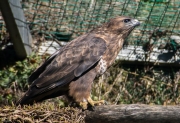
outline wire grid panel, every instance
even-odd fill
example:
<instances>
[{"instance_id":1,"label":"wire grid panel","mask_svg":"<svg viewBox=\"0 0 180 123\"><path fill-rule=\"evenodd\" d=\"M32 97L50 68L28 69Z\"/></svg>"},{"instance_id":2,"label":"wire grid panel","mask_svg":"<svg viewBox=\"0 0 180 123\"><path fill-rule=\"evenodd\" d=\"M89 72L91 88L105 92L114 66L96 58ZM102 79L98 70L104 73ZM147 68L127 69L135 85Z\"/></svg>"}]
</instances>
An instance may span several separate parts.
<instances>
[{"instance_id":1,"label":"wire grid panel","mask_svg":"<svg viewBox=\"0 0 180 123\"><path fill-rule=\"evenodd\" d=\"M129 37L127 41L129 45L137 46L141 46L145 52L149 52L153 51L153 48L163 49L176 51L180 46L180 41L178 36L180 36L180 0L23 0L21 2L24 9L25 15L30 27L31 32L34 37L38 36L42 36L47 40L56 40L60 42L64 41L66 42L72 39L89 31L105 22L109 19L116 16L124 15L136 18L141 22L141 26L135 29ZM174 36L175 38L170 38Z\"/></svg>"},{"instance_id":2,"label":"wire grid panel","mask_svg":"<svg viewBox=\"0 0 180 123\"><path fill-rule=\"evenodd\" d=\"M84 33L89 31L93 28L107 21L108 18L114 17L118 15L122 15L123 9L125 3L123 1L109 0L106 1L102 0L48 0L35 0L37 1L29 2L24 2L23 4L26 16L30 24L30 28L33 32L37 31L46 35L47 38L52 36L50 35L52 35L59 40L68 40L71 35L73 39L74 38ZM31 3L31 6L28 4Z\"/></svg>"},{"instance_id":3,"label":"wire grid panel","mask_svg":"<svg viewBox=\"0 0 180 123\"><path fill-rule=\"evenodd\" d=\"M177 0L133 0L105 0L107 1L101 0L30 0L25 2L21 2L24 8L25 14L30 25L31 32L36 32L45 34L48 39L52 35L59 40L69 40L69 37L75 38L76 37L107 21L110 18L120 15L125 15L130 16L136 18L142 22L142 26L138 29L140 30L134 32L129 43L134 44L141 45L145 42L149 41L149 37L153 37L151 35L154 31L167 31L167 32L164 36L168 37L170 35L174 33L180 33L180 22L179 18L180 10L180 2Z\"/></svg>"}]
</instances>

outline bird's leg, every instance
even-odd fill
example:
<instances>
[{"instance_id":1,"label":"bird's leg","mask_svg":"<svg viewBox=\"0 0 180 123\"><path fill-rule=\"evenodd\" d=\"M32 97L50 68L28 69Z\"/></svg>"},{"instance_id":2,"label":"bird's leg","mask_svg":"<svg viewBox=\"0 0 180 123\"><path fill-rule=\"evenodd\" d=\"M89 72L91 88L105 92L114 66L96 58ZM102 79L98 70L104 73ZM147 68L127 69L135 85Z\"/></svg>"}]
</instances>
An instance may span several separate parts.
<instances>
[{"instance_id":1,"label":"bird's leg","mask_svg":"<svg viewBox=\"0 0 180 123\"><path fill-rule=\"evenodd\" d=\"M105 100L93 101L90 96L87 100L88 101L85 101L79 102L79 104L85 111L88 107L88 103L93 107L96 105L101 105L106 103Z\"/></svg>"},{"instance_id":2,"label":"bird's leg","mask_svg":"<svg viewBox=\"0 0 180 123\"><path fill-rule=\"evenodd\" d=\"M90 105L92 106L96 105L100 105L105 104L105 100L93 101L90 96L87 100Z\"/></svg>"},{"instance_id":3,"label":"bird's leg","mask_svg":"<svg viewBox=\"0 0 180 123\"><path fill-rule=\"evenodd\" d=\"M82 108L82 109L86 110L88 106L88 102L80 102L79 104Z\"/></svg>"}]
</instances>

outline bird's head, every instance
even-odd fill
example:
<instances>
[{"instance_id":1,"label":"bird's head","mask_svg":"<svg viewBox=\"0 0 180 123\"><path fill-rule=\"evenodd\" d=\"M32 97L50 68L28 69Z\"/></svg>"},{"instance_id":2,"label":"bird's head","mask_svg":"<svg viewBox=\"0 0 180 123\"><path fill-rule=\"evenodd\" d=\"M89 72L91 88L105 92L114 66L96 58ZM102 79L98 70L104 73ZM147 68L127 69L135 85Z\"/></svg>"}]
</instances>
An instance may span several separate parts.
<instances>
[{"instance_id":1,"label":"bird's head","mask_svg":"<svg viewBox=\"0 0 180 123\"><path fill-rule=\"evenodd\" d=\"M135 27L140 25L140 23L137 19L133 19L129 17L121 16L118 17L110 19L110 21L105 24L106 30L115 34L123 34L124 36L128 36L129 34Z\"/></svg>"},{"instance_id":2,"label":"bird's head","mask_svg":"<svg viewBox=\"0 0 180 123\"><path fill-rule=\"evenodd\" d=\"M123 37L125 37L129 35L130 33L135 27L140 25L140 23L137 19L133 19L129 17L122 16L118 16L120 17L113 18L109 20L110 21L104 24L98 29L101 33L103 32L107 32L108 34L123 35Z\"/></svg>"}]
</instances>

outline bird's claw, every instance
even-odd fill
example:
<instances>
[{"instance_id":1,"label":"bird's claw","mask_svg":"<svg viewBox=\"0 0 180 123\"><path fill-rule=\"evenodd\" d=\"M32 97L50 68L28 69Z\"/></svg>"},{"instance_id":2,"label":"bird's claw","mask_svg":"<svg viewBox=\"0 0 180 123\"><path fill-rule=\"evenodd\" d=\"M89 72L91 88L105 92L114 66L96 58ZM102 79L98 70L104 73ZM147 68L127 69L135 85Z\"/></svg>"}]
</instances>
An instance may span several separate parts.
<instances>
[{"instance_id":1,"label":"bird's claw","mask_svg":"<svg viewBox=\"0 0 180 123\"><path fill-rule=\"evenodd\" d=\"M88 107L88 105L89 103L92 108L93 109L95 109L95 106L103 105L107 105L108 103L108 102L104 100L94 101L89 97L87 100L87 102L80 102L79 105L83 108L81 109L86 110Z\"/></svg>"},{"instance_id":2,"label":"bird's claw","mask_svg":"<svg viewBox=\"0 0 180 123\"><path fill-rule=\"evenodd\" d=\"M86 102L81 102L79 103L80 107L82 107L83 110L86 110L88 106L88 103Z\"/></svg>"}]
</instances>

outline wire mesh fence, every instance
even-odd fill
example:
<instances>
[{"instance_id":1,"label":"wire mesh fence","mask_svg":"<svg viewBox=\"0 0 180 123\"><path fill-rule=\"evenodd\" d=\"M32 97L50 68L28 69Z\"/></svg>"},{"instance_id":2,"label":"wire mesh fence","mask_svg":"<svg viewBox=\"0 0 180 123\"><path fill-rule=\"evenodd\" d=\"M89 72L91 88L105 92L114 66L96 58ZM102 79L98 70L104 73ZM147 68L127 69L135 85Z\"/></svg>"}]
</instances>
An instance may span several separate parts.
<instances>
[{"instance_id":1,"label":"wire mesh fence","mask_svg":"<svg viewBox=\"0 0 180 123\"><path fill-rule=\"evenodd\" d=\"M138 40L132 40L133 44L145 42L148 40L150 34L154 30L167 31L170 33L179 33L180 27L180 23L178 23L180 16L179 17L180 11L179 13L180 2L177 0L158 0L160 1L154 0L146 1L140 0L142 1L128 0L106 0L108 1L100 0L37 0L33 1L27 1L22 3L25 11L25 14L30 25L30 29L37 32L46 34L47 39L49 37L48 34L53 34L59 40L68 40L69 38L68 36L73 34L75 37L82 34L82 33L87 32L93 28L105 22L110 18L120 15L124 15L131 16L136 18L142 22L142 26L140 28L141 33L132 36ZM63 37L62 35L68 35L67 37Z\"/></svg>"},{"instance_id":2,"label":"wire mesh fence","mask_svg":"<svg viewBox=\"0 0 180 123\"><path fill-rule=\"evenodd\" d=\"M172 42L175 40L170 36L180 36L180 4L179 0L22 0L21 2L28 23L32 34L35 38L36 36L45 38L47 40L55 40L59 42L64 41L66 42L72 39L89 31L105 22L110 18L117 16L124 15L136 18L142 23L140 27L133 31L131 35L128 39L128 44L136 46L143 46L146 51L151 49L151 47L156 47L160 49L164 49L163 48L175 50L180 47L180 43ZM3 23L0 23L1 31L3 30ZM170 44L170 48L166 46ZM179 40L179 37L174 38Z\"/></svg>"}]
</instances>

